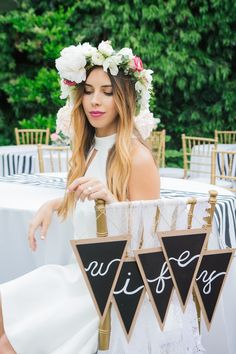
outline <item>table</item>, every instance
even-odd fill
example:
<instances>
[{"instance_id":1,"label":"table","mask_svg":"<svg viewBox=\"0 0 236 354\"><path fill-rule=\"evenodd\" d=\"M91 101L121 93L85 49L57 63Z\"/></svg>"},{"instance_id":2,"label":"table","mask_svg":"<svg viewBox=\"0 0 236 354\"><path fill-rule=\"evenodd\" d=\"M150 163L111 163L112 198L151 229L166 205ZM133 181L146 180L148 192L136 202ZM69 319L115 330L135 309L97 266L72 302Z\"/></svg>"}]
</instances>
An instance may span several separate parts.
<instances>
[{"instance_id":1,"label":"table","mask_svg":"<svg viewBox=\"0 0 236 354\"><path fill-rule=\"evenodd\" d=\"M9 182L9 178L0 178L0 223L1 227L0 240L0 283L12 279L41 265L50 263L67 264L73 255L68 240L73 239L73 231L72 222L70 219L60 224L55 214L48 232L48 236L45 241L38 240L38 251L34 253L28 249L27 236L28 225L33 215L36 211L45 201L62 196L64 192L63 178L59 179L57 185L55 185L54 175L50 174L48 184L46 181L47 175L39 175L40 179L46 183L37 184L37 178L32 176L24 178L31 178L31 183L22 183L24 176L21 176L21 183L17 183ZM206 354L234 354L236 346L236 338L234 333L236 325L236 305L235 301L236 295L236 259L235 257L217 309L211 331L208 334L204 324L202 324L203 338L203 343L207 350ZM176 192L197 192L206 193L211 189L217 190L221 195L225 195L225 199L234 197L230 192L219 187L189 180L169 178L161 178L162 194L172 190ZM213 237L209 245L210 248L220 248L220 241L217 235L217 226L214 222ZM58 188L52 188L53 184Z\"/></svg>"},{"instance_id":2,"label":"table","mask_svg":"<svg viewBox=\"0 0 236 354\"><path fill-rule=\"evenodd\" d=\"M39 173L39 165L38 158L37 145L14 145L10 146L0 146L0 176L6 176L14 174L27 173ZM45 171L50 173L50 156L46 151L44 155L45 167ZM66 154L62 151L62 170L66 172L66 162L64 165L63 160L67 161L66 160Z\"/></svg>"},{"instance_id":3,"label":"table","mask_svg":"<svg viewBox=\"0 0 236 354\"><path fill-rule=\"evenodd\" d=\"M203 154L203 145L195 145L192 150L191 153L191 161L190 165L189 178L194 179L200 179L207 183L210 183L211 169L211 152L214 147L214 145L210 145L209 148L209 152L204 154L204 157ZM222 151L236 151L236 144L218 144L217 146L217 150ZM219 166L217 166L217 169L220 170ZM217 160L218 165L219 164L219 160ZM236 168L235 171L236 173Z\"/></svg>"}]
</instances>

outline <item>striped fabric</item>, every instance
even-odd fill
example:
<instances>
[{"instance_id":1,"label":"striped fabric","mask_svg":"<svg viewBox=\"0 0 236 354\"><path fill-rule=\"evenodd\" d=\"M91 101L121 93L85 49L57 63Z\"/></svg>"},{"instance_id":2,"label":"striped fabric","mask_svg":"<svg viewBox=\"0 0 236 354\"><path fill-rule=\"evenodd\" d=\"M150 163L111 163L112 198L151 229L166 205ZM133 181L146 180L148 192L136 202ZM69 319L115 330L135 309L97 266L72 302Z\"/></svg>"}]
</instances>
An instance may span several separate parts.
<instances>
[{"instance_id":1,"label":"striped fabric","mask_svg":"<svg viewBox=\"0 0 236 354\"><path fill-rule=\"evenodd\" d=\"M66 179L61 177L56 177L47 175L33 174L18 174L20 175L14 174L16 175L12 175L4 177L0 177L0 182L13 182L23 184L27 184L34 185L42 187L50 188L54 188L65 189L66 187Z\"/></svg>"},{"instance_id":2,"label":"striped fabric","mask_svg":"<svg viewBox=\"0 0 236 354\"><path fill-rule=\"evenodd\" d=\"M221 248L232 247L236 247L236 197L229 195L218 195L217 200L216 208L214 218L218 230L219 236L219 243ZM15 175L4 177L0 177L0 182L14 182L24 184L36 185L42 187L51 188L55 188L66 189L66 178L59 177L46 175L32 174L22 174L20 175ZM161 189L161 197L165 198L188 197L194 196L195 197L204 197L207 195L204 193L197 193L193 192L179 191L167 189Z\"/></svg>"},{"instance_id":3,"label":"striped fabric","mask_svg":"<svg viewBox=\"0 0 236 354\"><path fill-rule=\"evenodd\" d=\"M26 154L5 153L0 155L0 176L7 176L17 174L25 173L29 173L29 174L34 172L34 163L35 157L34 155Z\"/></svg>"},{"instance_id":4,"label":"striped fabric","mask_svg":"<svg viewBox=\"0 0 236 354\"><path fill-rule=\"evenodd\" d=\"M219 243L221 248L232 247L236 247L236 197L229 195L217 195L217 202L215 211L214 216L219 235ZM187 197L202 197L207 195L203 193L190 192L171 190L161 190L161 196L166 198Z\"/></svg>"}]
</instances>

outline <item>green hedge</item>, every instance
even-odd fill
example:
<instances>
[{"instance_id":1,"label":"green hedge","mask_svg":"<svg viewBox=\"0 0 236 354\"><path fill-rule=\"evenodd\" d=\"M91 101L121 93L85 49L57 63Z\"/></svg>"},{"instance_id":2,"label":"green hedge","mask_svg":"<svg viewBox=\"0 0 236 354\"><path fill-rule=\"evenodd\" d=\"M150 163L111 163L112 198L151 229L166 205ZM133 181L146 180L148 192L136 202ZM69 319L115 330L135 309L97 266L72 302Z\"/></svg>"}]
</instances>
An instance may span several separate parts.
<instances>
[{"instance_id":1,"label":"green hedge","mask_svg":"<svg viewBox=\"0 0 236 354\"><path fill-rule=\"evenodd\" d=\"M151 108L155 115L161 118L160 128L165 128L171 138L168 143L168 149L177 150L182 146L180 136L183 131L189 135L213 136L214 129L223 130L236 130L236 75L235 71L236 55L236 33L235 29L236 17L236 2L229 0L158 0L154 1L142 0L103 0L99 1L87 0L80 1L64 0L40 1L26 0L19 2L17 10L4 13L0 16L1 68L0 77L0 145L14 142L13 127L20 126L19 122L25 119L38 124L47 124L47 118L51 129L56 112L63 103L59 98L59 83L54 64L62 48L71 44L88 41L96 45L102 40L111 39L114 47L119 48L126 46L132 47L134 52L142 58L145 66L154 70L154 94Z\"/></svg>"}]
</instances>

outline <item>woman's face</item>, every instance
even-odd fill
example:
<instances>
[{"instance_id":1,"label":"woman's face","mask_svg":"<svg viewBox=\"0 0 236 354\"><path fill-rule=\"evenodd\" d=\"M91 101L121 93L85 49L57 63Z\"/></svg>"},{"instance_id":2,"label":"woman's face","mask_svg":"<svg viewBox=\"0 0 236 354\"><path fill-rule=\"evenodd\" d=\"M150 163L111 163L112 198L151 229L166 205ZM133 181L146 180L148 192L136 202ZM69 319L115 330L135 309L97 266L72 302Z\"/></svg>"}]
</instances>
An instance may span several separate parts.
<instances>
[{"instance_id":1,"label":"woman's face","mask_svg":"<svg viewBox=\"0 0 236 354\"><path fill-rule=\"evenodd\" d=\"M116 132L117 126L117 112L113 95L113 91L110 79L108 75L104 72L102 68L95 68L89 75L85 83L84 95L82 100L82 104L86 115L89 122L95 129L97 136L107 136L112 134Z\"/></svg>"}]
</instances>

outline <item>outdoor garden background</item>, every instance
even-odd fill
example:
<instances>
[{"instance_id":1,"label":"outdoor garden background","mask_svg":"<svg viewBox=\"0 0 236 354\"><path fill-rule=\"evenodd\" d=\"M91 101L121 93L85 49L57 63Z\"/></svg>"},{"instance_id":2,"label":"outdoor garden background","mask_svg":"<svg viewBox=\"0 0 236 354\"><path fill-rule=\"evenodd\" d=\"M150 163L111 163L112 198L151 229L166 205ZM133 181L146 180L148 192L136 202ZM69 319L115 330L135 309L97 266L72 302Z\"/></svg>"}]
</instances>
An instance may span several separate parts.
<instances>
[{"instance_id":1,"label":"outdoor garden background","mask_svg":"<svg viewBox=\"0 0 236 354\"><path fill-rule=\"evenodd\" d=\"M64 103L60 98L59 78L55 68L55 61L63 47L82 42L89 42L96 46L101 40L111 40L114 48L131 47L136 55L141 57L145 67L154 70L154 89L151 106L154 116L161 119L158 129L166 129L167 137L166 161L169 166L182 164L181 133L196 136L213 137L214 129L223 130L236 130L236 2L232 0L158 0L154 1L142 0L86 0L82 1L70 0L27 0L15 2L16 10L1 9L0 17L0 41L1 45L0 64L0 145L14 144L14 127L35 128L50 127L52 133L55 129L56 113Z\"/></svg>"}]
</instances>

